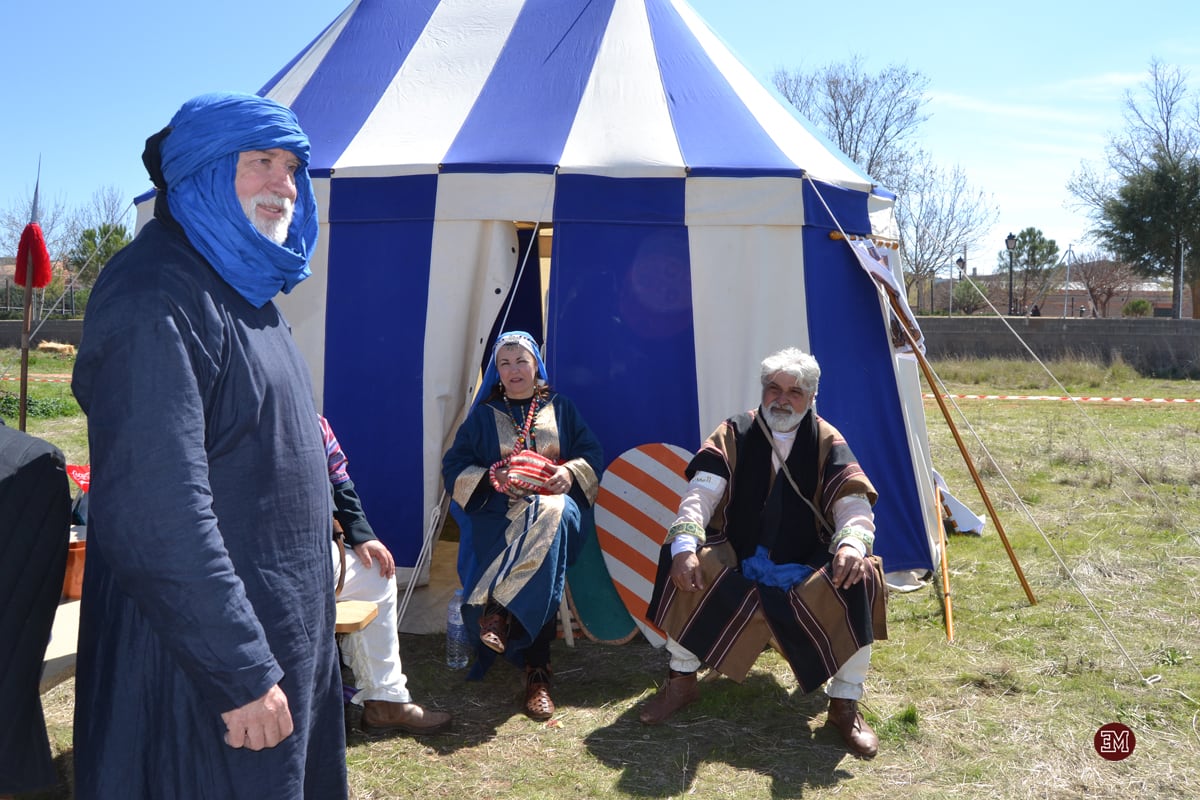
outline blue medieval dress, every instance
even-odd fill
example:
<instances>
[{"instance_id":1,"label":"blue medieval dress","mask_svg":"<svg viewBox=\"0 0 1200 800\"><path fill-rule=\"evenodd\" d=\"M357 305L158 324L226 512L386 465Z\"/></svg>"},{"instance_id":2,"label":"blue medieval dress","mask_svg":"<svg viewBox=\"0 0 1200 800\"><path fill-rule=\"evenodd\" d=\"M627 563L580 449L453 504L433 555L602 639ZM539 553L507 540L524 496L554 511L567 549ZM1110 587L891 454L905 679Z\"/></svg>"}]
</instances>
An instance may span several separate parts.
<instances>
[{"instance_id":1,"label":"blue medieval dress","mask_svg":"<svg viewBox=\"0 0 1200 800\"><path fill-rule=\"evenodd\" d=\"M506 404L502 398L476 404L458 431L442 463L446 489L464 511L470 526L460 541L459 570L464 589L464 624L477 640L481 613L490 597L503 606L520 622L523 634L509 640L504 656L517 665L524 666L524 652L557 610L563 595L567 569L578 557L591 522L602 466L602 447L572 402L563 395L552 393L537 411L527 447L566 467L574 477L570 493L558 495L532 494L518 500L495 490L489 478L489 467L512 454L529 402ZM477 661L470 677L479 678L491 664L495 654L480 644L476 644Z\"/></svg>"},{"instance_id":2,"label":"blue medieval dress","mask_svg":"<svg viewBox=\"0 0 1200 800\"><path fill-rule=\"evenodd\" d=\"M91 296L72 387L88 419L92 477L77 670L74 748L76 798L190 798L280 800L343 798L347 795L343 706L334 635L333 569L329 555L332 513L326 461L308 374L286 323L272 302L256 309L218 275L172 222L154 220L103 269ZM262 697L276 682L287 697L295 731L275 747L256 751L227 747L222 714Z\"/></svg>"}]
</instances>

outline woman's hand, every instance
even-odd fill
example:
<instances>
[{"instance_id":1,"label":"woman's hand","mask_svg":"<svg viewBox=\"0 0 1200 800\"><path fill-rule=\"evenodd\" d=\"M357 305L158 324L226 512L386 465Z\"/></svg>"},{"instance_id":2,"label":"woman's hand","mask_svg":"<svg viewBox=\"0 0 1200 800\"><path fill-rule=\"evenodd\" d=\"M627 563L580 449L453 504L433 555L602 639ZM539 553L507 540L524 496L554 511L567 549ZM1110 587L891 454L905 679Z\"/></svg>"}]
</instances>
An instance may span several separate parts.
<instances>
[{"instance_id":1,"label":"woman's hand","mask_svg":"<svg viewBox=\"0 0 1200 800\"><path fill-rule=\"evenodd\" d=\"M565 494L571 490L574 481L572 473L564 466L560 465L556 469L553 475L547 483L547 489L554 494Z\"/></svg>"}]
</instances>

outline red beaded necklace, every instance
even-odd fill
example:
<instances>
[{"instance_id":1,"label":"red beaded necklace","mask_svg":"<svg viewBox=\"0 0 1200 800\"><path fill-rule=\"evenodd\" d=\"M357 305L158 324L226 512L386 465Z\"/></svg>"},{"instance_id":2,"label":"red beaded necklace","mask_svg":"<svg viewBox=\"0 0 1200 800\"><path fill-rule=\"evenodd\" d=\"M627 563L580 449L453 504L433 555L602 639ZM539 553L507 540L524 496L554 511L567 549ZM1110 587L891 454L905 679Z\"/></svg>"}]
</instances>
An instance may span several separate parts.
<instances>
[{"instance_id":1,"label":"red beaded necklace","mask_svg":"<svg viewBox=\"0 0 1200 800\"><path fill-rule=\"evenodd\" d=\"M523 426L518 423L518 416L514 416L512 407L506 394L503 399L507 410L507 415L516 435L516 441L511 452L516 453L524 450L528 442L532 441L535 428L535 419L538 407L538 394L536 390L530 399L530 405Z\"/></svg>"}]
</instances>

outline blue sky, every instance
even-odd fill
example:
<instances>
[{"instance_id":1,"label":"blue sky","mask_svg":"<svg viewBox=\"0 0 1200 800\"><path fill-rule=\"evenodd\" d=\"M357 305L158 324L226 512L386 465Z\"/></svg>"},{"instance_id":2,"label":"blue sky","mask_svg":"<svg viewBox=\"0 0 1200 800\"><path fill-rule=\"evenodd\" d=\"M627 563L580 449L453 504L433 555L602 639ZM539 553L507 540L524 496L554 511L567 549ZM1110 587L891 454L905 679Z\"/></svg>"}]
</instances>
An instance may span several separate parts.
<instances>
[{"instance_id":1,"label":"blue sky","mask_svg":"<svg viewBox=\"0 0 1200 800\"><path fill-rule=\"evenodd\" d=\"M960 164L975 187L991 194L1001 213L984 252L970 260L982 273L992 270L1005 233L1034 225L1064 248L1071 242L1080 251L1086 219L1064 205L1070 200L1064 184L1083 161L1100 162L1109 133L1120 130L1123 93L1144 81L1151 58L1189 70L1193 87L1200 88L1200 16L1191 0L1117 4L1111 0L1014 0L1002 12L992 5L926 0L908 5L861 0L852 4L787 0L692 0L692 5L764 83L776 67L808 69L860 55L870 71L897 62L928 76L931 118L922 128L921 143L941 164ZM14 208L31 193L40 154L42 196L70 205L85 204L97 188L112 186L131 197L150 186L139 161L145 137L163 126L185 98L211 90L256 91L345 8L349 0L206 0L202 2L119 0L97 3L74 0L3 1L0 5L0 30L5 31L5 79L0 82L0 107L6 111L0 130L0 207Z\"/></svg>"}]
</instances>

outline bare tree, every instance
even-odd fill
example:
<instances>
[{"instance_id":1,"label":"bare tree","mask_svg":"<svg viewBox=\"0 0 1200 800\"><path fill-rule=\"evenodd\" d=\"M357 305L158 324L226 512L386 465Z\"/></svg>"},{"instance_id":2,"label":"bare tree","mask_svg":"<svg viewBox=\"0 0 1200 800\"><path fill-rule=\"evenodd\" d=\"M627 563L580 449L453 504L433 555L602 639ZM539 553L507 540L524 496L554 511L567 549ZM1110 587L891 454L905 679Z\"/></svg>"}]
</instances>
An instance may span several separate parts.
<instances>
[{"instance_id":1,"label":"bare tree","mask_svg":"<svg viewBox=\"0 0 1200 800\"><path fill-rule=\"evenodd\" d=\"M1099 316L1108 317L1107 306L1114 297L1128 294L1136 287L1137 275L1130 265L1117 259L1110 254L1097 251L1084 254L1071 267L1072 279L1082 283Z\"/></svg>"},{"instance_id":2,"label":"bare tree","mask_svg":"<svg viewBox=\"0 0 1200 800\"><path fill-rule=\"evenodd\" d=\"M950 268L959 254L977 249L977 244L987 232L996 217L997 211L990 198L982 192L971 187L962 169L956 165L949 169L940 168L922 151L918 151L917 167L909 177L907 191L897 197L896 212L901 234L900 250L905 271L906 288L910 288L916 281L933 279L939 271Z\"/></svg>"},{"instance_id":3,"label":"bare tree","mask_svg":"<svg viewBox=\"0 0 1200 800\"><path fill-rule=\"evenodd\" d=\"M907 287L932 285L939 271L951 269L957 255L975 250L998 213L989 197L970 186L961 167L944 168L934 163L932 157L914 144L919 128L929 116L925 113L927 76L894 64L875 74L866 74L857 55L847 63L831 63L811 72L776 70L771 79L780 92L871 178L897 195L896 212Z\"/></svg>"},{"instance_id":4,"label":"bare tree","mask_svg":"<svg viewBox=\"0 0 1200 800\"><path fill-rule=\"evenodd\" d=\"M880 184L900 193L912 172L915 149L909 144L928 115L925 111L928 77L899 65L891 65L874 75L864 72L860 56L855 56L847 63L832 62L812 72L776 70L771 79L782 95L823 131L849 158Z\"/></svg>"}]
</instances>

